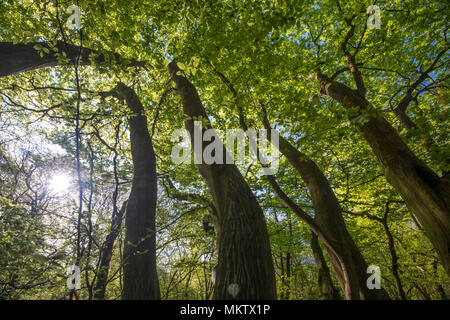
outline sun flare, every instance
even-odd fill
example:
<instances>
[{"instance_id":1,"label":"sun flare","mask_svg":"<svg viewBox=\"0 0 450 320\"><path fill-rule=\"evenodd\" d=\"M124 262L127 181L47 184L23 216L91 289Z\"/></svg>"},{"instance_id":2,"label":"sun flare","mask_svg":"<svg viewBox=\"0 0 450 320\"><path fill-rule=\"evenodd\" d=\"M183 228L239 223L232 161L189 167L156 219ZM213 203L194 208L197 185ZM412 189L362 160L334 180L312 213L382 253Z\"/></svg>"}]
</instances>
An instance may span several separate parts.
<instances>
[{"instance_id":1,"label":"sun flare","mask_svg":"<svg viewBox=\"0 0 450 320\"><path fill-rule=\"evenodd\" d=\"M53 193L63 193L67 191L71 183L71 179L69 175L63 173L59 173L54 175L50 178L49 188Z\"/></svg>"}]
</instances>

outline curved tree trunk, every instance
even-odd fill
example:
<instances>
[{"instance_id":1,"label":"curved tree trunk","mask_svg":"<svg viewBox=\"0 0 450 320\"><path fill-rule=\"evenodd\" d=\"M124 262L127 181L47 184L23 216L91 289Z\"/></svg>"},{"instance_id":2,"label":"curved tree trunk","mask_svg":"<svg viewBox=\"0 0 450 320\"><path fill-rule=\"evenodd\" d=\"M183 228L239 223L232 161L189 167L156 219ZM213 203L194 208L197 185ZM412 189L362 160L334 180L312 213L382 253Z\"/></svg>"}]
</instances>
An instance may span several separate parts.
<instances>
[{"instance_id":1,"label":"curved tree trunk","mask_svg":"<svg viewBox=\"0 0 450 320\"><path fill-rule=\"evenodd\" d=\"M332 264L341 287L346 294L346 299L390 299L384 288L369 290L366 283L368 276L367 271L368 265L353 240L346 227L345 222L342 216L342 210L338 201L326 177L315 163L288 142L283 136L279 135L279 150L287 159L300 175L305 183L310 193L312 200L315 213L314 219L322 232L326 234L339 257L327 247L328 253ZM264 112L263 123L268 132L268 139L271 140L270 133L271 128L264 109L262 105ZM342 269L343 262L347 271L348 280L345 279L344 271ZM349 296L345 288L349 285L351 288L351 296ZM346 281L350 282L348 285Z\"/></svg>"},{"instance_id":2,"label":"curved tree trunk","mask_svg":"<svg viewBox=\"0 0 450 320\"><path fill-rule=\"evenodd\" d=\"M384 171L387 181L392 185L405 201L410 210L416 215L424 230L438 254L446 271L450 276L450 186L446 180L441 178L413 153L396 131L385 119L379 116L366 115L364 123L359 128L375 154ZM320 84L322 92L331 97L349 109L358 108L361 116L368 107L370 103L356 91L340 83L331 80L323 74L317 73L316 77Z\"/></svg>"},{"instance_id":3,"label":"curved tree trunk","mask_svg":"<svg viewBox=\"0 0 450 320\"><path fill-rule=\"evenodd\" d=\"M276 299L276 283L270 245L264 215L255 197L236 166L232 164L207 164L203 162L196 166L206 181L215 203L217 211L220 230L218 241L218 262L216 274L216 280L213 299ZM175 83L183 104L183 112L191 118L201 116L205 119L208 119L195 87L184 77L175 62L171 62L168 66L169 74ZM185 126L191 135L192 146L194 153L197 148L194 141L194 124L193 119L185 120ZM230 292L232 287L238 287L237 294L233 296ZM200 150L203 151L208 143L202 143ZM223 148L225 156L227 151Z\"/></svg>"}]
</instances>

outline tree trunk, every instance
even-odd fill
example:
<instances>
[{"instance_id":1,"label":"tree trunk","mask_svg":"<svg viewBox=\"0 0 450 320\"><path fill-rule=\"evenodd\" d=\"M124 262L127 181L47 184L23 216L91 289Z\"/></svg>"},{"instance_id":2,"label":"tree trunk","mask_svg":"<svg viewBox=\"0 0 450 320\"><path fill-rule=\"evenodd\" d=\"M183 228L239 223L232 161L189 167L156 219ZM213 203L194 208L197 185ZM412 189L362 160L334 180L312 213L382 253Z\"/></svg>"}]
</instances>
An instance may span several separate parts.
<instances>
[{"instance_id":1,"label":"tree trunk","mask_svg":"<svg viewBox=\"0 0 450 320\"><path fill-rule=\"evenodd\" d=\"M394 239L391 232L390 231L387 220L387 215L386 218L381 220L386 233L388 240L388 245L391 256L391 260L392 264L391 269L392 269L392 273L394 277L398 293L399 293L400 297L403 301L407 299L403 288L399 273L398 258L395 248Z\"/></svg>"},{"instance_id":2,"label":"tree trunk","mask_svg":"<svg viewBox=\"0 0 450 320\"><path fill-rule=\"evenodd\" d=\"M307 187L311 196L315 213L314 219L322 232L327 235L335 251L339 257L326 246L332 264L341 287L345 294L347 299L390 299L384 288L369 290L366 283L368 277L367 270L368 265L347 230L340 205L327 179L322 172L313 161L290 144L283 136L279 135L279 147L280 151L301 176ZM265 128L268 130L268 139L271 140L270 133L270 125L265 115L263 120ZM351 283L346 283L345 275L342 269L343 262L347 271L348 281ZM351 289L351 297L345 288L349 285Z\"/></svg>"},{"instance_id":3,"label":"tree trunk","mask_svg":"<svg viewBox=\"0 0 450 320\"><path fill-rule=\"evenodd\" d=\"M450 275L450 186L446 180L441 178L413 153L392 126L383 117L366 115L365 123L358 127L371 147L383 169L386 179L397 191L405 201L410 210L416 215L424 230L438 254L446 272ZM320 83L322 91L340 103L347 109L358 108L362 116L369 105L368 101L354 90L340 83L333 81L320 73L315 75Z\"/></svg>"},{"instance_id":4,"label":"tree trunk","mask_svg":"<svg viewBox=\"0 0 450 320\"><path fill-rule=\"evenodd\" d=\"M369 121L360 128L364 136L371 146L383 168L387 180L399 193L405 201L410 210L416 215L424 230L437 252L446 271L450 276L450 185L434 173L426 164L416 157L389 123L381 117L370 117Z\"/></svg>"},{"instance_id":5,"label":"tree trunk","mask_svg":"<svg viewBox=\"0 0 450 320\"><path fill-rule=\"evenodd\" d=\"M203 162L196 166L206 181L216 206L220 228L218 243L218 261L215 286L213 299L276 299L276 283L270 245L264 215L255 197L236 166L232 164L207 164ZM205 111L195 88L182 73L174 61L168 65L169 74L175 83L183 104L183 111L188 117L201 116L207 120ZM192 146L195 153L194 132L194 124L193 119L185 120L185 126L191 135ZM201 149L202 153L207 144L202 143ZM235 295L231 294L236 286L238 288Z\"/></svg>"},{"instance_id":6,"label":"tree trunk","mask_svg":"<svg viewBox=\"0 0 450 320\"><path fill-rule=\"evenodd\" d=\"M126 211L125 222L126 231L124 249L124 262L123 269L124 273L122 299L127 300L136 299L160 299L160 289L157 275L156 262L155 222L157 193L156 160L143 107L134 90L119 82L115 90L118 96L124 98L133 115L129 117L131 151L134 169L132 185Z\"/></svg>"},{"instance_id":7,"label":"tree trunk","mask_svg":"<svg viewBox=\"0 0 450 320\"><path fill-rule=\"evenodd\" d=\"M74 58L80 55L79 65L87 65L91 64L90 55L95 54L95 63L101 63L105 62L105 58L103 54L98 53L91 49L68 44L61 41L57 41L56 46L50 48L49 43L41 42L35 42L24 44L23 43L15 44L11 42L0 42L0 78L9 75L33 70L46 67L50 67L59 65L58 54L61 55L63 51L68 58ZM33 47L37 45L48 49L49 53L43 52L42 58L39 54L38 50ZM133 60L127 66L144 66L144 64ZM121 60L121 56L109 52L109 56L113 57L117 60Z\"/></svg>"},{"instance_id":8,"label":"tree trunk","mask_svg":"<svg viewBox=\"0 0 450 320\"><path fill-rule=\"evenodd\" d=\"M318 237L312 232L311 234L310 243L317 267L318 273L318 283L320 291L326 300L340 300L342 299L338 291L333 284L329 269L328 267L321 248L319 244Z\"/></svg>"},{"instance_id":9,"label":"tree trunk","mask_svg":"<svg viewBox=\"0 0 450 320\"><path fill-rule=\"evenodd\" d=\"M286 300L289 300L291 293L290 282L291 284L291 255L289 251L286 255L286 283L287 287L286 296Z\"/></svg>"},{"instance_id":10,"label":"tree trunk","mask_svg":"<svg viewBox=\"0 0 450 320\"><path fill-rule=\"evenodd\" d=\"M108 282L108 277L110 264L113 252L114 243L118 235L119 235L122 221L126 208L126 203L125 201L121 209L113 219L110 231L106 238L105 242L100 252L100 261L97 273L97 279L94 288L94 299L100 300L104 299L106 287Z\"/></svg>"}]
</instances>

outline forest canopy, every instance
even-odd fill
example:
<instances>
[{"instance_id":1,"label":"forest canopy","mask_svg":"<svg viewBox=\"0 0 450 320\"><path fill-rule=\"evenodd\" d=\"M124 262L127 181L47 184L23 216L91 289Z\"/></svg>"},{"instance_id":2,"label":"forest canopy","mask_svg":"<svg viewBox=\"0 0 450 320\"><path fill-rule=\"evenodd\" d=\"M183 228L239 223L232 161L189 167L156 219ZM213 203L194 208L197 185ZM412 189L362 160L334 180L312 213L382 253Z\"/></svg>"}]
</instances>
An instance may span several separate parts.
<instances>
[{"instance_id":1,"label":"forest canopy","mask_svg":"<svg viewBox=\"0 0 450 320\"><path fill-rule=\"evenodd\" d=\"M450 102L449 59L449 5L447 1L237 0L49 0L5 0L0 2L0 299L159 300L197 299L334 300L342 299L447 300L450 295L450 156L448 108Z\"/></svg>"}]
</instances>

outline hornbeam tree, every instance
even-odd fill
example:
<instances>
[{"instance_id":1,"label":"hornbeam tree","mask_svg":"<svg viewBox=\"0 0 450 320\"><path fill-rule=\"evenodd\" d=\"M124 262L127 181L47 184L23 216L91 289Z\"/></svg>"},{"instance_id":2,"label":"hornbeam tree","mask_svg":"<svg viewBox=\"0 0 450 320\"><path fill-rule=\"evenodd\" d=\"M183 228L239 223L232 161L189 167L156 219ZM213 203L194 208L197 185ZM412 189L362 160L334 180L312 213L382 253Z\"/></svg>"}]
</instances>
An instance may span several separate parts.
<instances>
[{"instance_id":1,"label":"hornbeam tree","mask_svg":"<svg viewBox=\"0 0 450 320\"><path fill-rule=\"evenodd\" d=\"M215 203L217 212L220 231L218 238L218 264L216 270L216 276L214 294L214 299L276 299L276 293L275 278L270 245L263 213L255 197L236 166L229 164L207 164L203 162L196 166L206 181ZM191 143L193 150L197 149L194 140L194 117L208 118L196 89L192 83L182 74L175 61L168 65L169 73L176 86L182 101L184 114L191 118L185 121L185 126L191 136ZM231 294L229 288L233 285L239 285L235 296ZM201 156L207 144L201 141Z\"/></svg>"}]
</instances>

